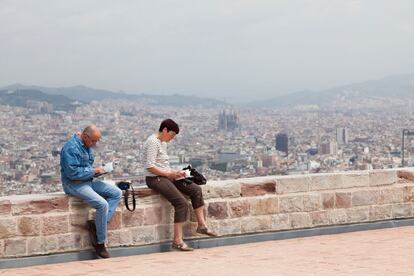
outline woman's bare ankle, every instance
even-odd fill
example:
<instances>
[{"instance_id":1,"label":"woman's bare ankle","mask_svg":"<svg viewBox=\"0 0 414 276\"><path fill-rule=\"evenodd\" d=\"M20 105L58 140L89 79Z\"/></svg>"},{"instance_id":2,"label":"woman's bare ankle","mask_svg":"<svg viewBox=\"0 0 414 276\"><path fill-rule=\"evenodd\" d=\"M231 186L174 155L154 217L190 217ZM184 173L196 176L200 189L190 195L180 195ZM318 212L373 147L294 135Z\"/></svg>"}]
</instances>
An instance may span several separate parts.
<instances>
[{"instance_id":1,"label":"woman's bare ankle","mask_svg":"<svg viewBox=\"0 0 414 276\"><path fill-rule=\"evenodd\" d=\"M180 244L184 242L182 239L175 239L172 241L176 244Z\"/></svg>"}]
</instances>

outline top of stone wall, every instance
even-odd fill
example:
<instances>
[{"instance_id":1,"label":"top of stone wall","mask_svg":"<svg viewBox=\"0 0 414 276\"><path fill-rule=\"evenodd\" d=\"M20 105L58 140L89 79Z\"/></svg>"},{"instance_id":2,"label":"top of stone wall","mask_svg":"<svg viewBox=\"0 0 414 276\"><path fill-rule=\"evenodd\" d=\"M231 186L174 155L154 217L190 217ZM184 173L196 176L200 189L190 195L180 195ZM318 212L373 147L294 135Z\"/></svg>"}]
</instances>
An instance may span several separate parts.
<instances>
[{"instance_id":1,"label":"top of stone wall","mask_svg":"<svg viewBox=\"0 0 414 276\"><path fill-rule=\"evenodd\" d=\"M202 186L205 199L214 198L233 198L265 195L270 194L281 194L302 193L316 191L335 190L392 185L400 181L414 180L414 168L406 168L402 169L395 169L364 171L355 171L335 173L327 173L300 175L272 176L216 181L209 181L207 185ZM61 193L52 193L48 194L36 194L20 195L0 197L0 215L6 215L37 214L49 212L60 212L66 210L73 205L79 205L80 201L72 197L68 197ZM137 187L134 192L138 197L138 203L151 203L160 198L158 193L146 187Z\"/></svg>"}]
</instances>

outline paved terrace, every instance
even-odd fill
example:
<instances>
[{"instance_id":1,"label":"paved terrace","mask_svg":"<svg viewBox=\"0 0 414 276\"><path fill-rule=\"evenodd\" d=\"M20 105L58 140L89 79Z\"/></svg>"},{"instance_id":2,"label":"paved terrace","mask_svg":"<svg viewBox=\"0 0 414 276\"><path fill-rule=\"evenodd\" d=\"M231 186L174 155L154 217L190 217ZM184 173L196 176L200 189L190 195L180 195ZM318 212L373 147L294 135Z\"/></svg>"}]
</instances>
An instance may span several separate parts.
<instances>
[{"instance_id":1,"label":"paved terrace","mask_svg":"<svg viewBox=\"0 0 414 276\"><path fill-rule=\"evenodd\" d=\"M196 250L192 252L172 252L86 261L29 267L25 268L0 270L0 275L45 275L171 275L335 275L414 275L414 226L376 230L284 240L263 242Z\"/></svg>"}]
</instances>

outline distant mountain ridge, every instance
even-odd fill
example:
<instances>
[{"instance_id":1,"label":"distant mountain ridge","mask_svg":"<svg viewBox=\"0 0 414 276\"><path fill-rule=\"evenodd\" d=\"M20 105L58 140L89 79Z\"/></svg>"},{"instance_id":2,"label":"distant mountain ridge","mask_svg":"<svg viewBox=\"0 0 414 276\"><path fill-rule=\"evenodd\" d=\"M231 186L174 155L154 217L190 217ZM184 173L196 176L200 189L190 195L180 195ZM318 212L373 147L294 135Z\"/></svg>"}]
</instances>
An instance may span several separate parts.
<instances>
[{"instance_id":1,"label":"distant mountain ridge","mask_svg":"<svg viewBox=\"0 0 414 276\"><path fill-rule=\"evenodd\" d=\"M251 107L290 107L300 105L317 105L320 107L339 105L342 103L361 105L365 102L376 103L386 102L393 103L398 103L409 99L414 100L414 74L409 74L390 76L377 80L373 80L336 87L320 91L305 90L279 96L262 101L256 101L247 105Z\"/></svg>"},{"instance_id":2,"label":"distant mountain ridge","mask_svg":"<svg viewBox=\"0 0 414 276\"><path fill-rule=\"evenodd\" d=\"M0 104L4 104L14 106L26 107L30 101L39 102L46 102L53 105L56 110L62 110L67 111L74 110L76 106L81 103L62 95L50 95L37 90L28 89L24 89L20 90L18 89L16 90L0 90Z\"/></svg>"},{"instance_id":3,"label":"distant mountain ridge","mask_svg":"<svg viewBox=\"0 0 414 276\"><path fill-rule=\"evenodd\" d=\"M0 90L10 91L19 90L37 90L50 95L62 95L68 98L85 102L96 101L107 99L122 99L134 101L144 101L156 105L188 106L189 105L199 105L207 107L223 106L227 104L218 100L208 98L192 96L185 96L177 94L171 95L165 95L131 94L123 92L117 92L101 89L97 89L79 85L78 86L54 88L38 86L30 86L19 84L14 84L1 88Z\"/></svg>"},{"instance_id":4,"label":"distant mountain ridge","mask_svg":"<svg viewBox=\"0 0 414 276\"><path fill-rule=\"evenodd\" d=\"M301 106L314 106L320 108L346 108L352 107L358 109L390 105L397 106L404 104L408 100L414 100L414 73L410 74L398 75L385 77L377 80L372 80L335 87L319 91L305 90L279 96L268 99L252 102L244 106L252 108L279 108ZM71 99L84 102L97 101L104 99L123 99L133 101L139 101L156 105L187 106L220 107L224 107L230 104L219 100L209 98L193 96L185 96L176 94L170 95L131 94L123 92L115 92L107 90L91 88L80 85L76 86L55 88L36 86L30 86L19 84L13 84L0 89L5 91L26 90L34 90L41 91L50 95L61 95Z\"/></svg>"}]
</instances>

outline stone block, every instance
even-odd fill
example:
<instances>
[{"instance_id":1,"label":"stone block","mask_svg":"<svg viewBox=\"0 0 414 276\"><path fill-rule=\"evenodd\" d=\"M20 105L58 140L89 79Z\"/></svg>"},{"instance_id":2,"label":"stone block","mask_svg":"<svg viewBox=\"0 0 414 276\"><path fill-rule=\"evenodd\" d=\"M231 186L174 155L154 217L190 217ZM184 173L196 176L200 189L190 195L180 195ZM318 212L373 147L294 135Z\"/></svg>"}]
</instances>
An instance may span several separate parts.
<instances>
[{"instance_id":1,"label":"stone block","mask_svg":"<svg viewBox=\"0 0 414 276\"><path fill-rule=\"evenodd\" d=\"M412 186L405 186L400 189L402 189L403 197L402 201L399 202L414 202L414 190ZM399 188L395 188L393 189L397 189Z\"/></svg>"},{"instance_id":2,"label":"stone block","mask_svg":"<svg viewBox=\"0 0 414 276\"><path fill-rule=\"evenodd\" d=\"M112 230L121 229L122 227L122 212L118 210L116 210L113 215L110 222L109 222L108 226L108 230ZM126 210L126 211L123 212L131 212Z\"/></svg>"},{"instance_id":3,"label":"stone block","mask_svg":"<svg viewBox=\"0 0 414 276\"><path fill-rule=\"evenodd\" d=\"M304 209L303 202L303 197L300 195L296 195L294 196L280 196L279 199L279 209L280 213L299 212L303 210Z\"/></svg>"},{"instance_id":4,"label":"stone block","mask_svg":"<svg viewBox=\"0 0 414 276\"><path fill-rule=\"evenodd\" d=\"M289 219L289 215L287 214L278 214L276 215L272 215L271 218L271 230L284 230L289 229L291 228L291 224Z\"/></svg>"},{"instance_id":5,"label":"stone block","mask_svg":"<svg viewBox=\"0 0 414 276\"><path fill-rule=\"evenodd\" d=\"M278 213L278 198L276 197L259 197L259 198L252 200L250 200L251 212L252 215L259 215L274 214Z\"/></svg>"},{"instance_id":6,"label":"stone block","mask_svg":"<svg viewBox=\"0 0 414 276\"><path fill-rule=\"evenodd\" d=\"M86 229L86 225L89 218L89 212L90 211L86 210L85 211L81 213L79 212L75 213L71 213L69 216L70 226L70 231L73 232L82 232L87 231Z\"/></svg>"},{"instance_id":7,"label":"stone block","mask_svg":"<svg viewBox=\"0 0 414 276\"><path fill-rule=\"evenodd\" d=\"M401 170L397 170L397 177L403 179L407 180L412 181L414 180L414 172L412 170L402 169Z\"/></svg>"},{"instance_id":8,"label":"stone block","mask_svg":"<svg viewBox=\"0 0 414 276\"><path fill-rule=\"evenodd\" d=\"M412 215L412 204L410 203L401 203L397 204L394 204L392 208L392 217L395 218L404 218L411 217Z\"/></svg>"},{"instance_id":9,"label":"stone block","mask_svg":"<svg viewBox=\"0 0 414 276\"><path fill-rule=\"evenodd\" d=\"M163 219L161 224L170 224L174 223L175 210L173 206L171 204L167 204L162 206L162 215ZM192 210L192 208L189 209Z\"/></svg>"},{"instance_id":10,"label":"stone block","mask_svg":"<svg viewBox=\"0 0 414 276\"><path fill-rule=\"evenodd\" d=\"M89 233L81 233L81 248L84 249L92 249L91 241L90 240Z\"/></svg>"},{"instance_id":11,"label":"stone block","mask_svg":"<svg viewBox=\"0 0 414 276\"><path fill-rule=\"evenodd\" d=\"M26 247L27 239L25 238L21 238L23 239L6 239L5 242L5 256L8 257L17 257L26 255Z\"/></svg>"},{"instance_id":12,"label":"stone block","mask_svg":"<svg viewBox=\"0 0 414 276\"><path fill-rule=\"evenodd\" d=\"M151 206L153 207L148 207L144 209L144 225L152 225L161 224L163 220L162 215L162 210L161 206Z\"/></svg>"},{"instance_id":13,"label":"stone block","mask_svg":"<svg viewBox=\"0 0 414 276\"><path fill-rule=\"evenodd\" d=\"M335 193L335 208L349 208L353 205L350 203L352 203L351 199L352 195L350 192L345 192L341 193Z\"/></svg>"},{"instance_id":14,"label":"stone block","mask_svg":"<svg viewBox=\"0 0 414 276\"><path fill-rule=\"evenodd\" d=\"M4 248L5 250L4 240L2 239L0 239L0 258L1 258L5 257L5 253Z\"/></svg>"},{"instance_id":15,"label":"stone block","mask_svg":"<svg viewBox=\"0 0 414 276\"><path fill-rule=\"evenodd\" d=\"M88 212L91 207L86 203L82 200L78 198L74 197L70 196L72 197L69 197L69 210L74 213L81 213Z\"/></svg>"},{"instance_id":16,"label":"stone block","mask_svg":"<svg viewBox=\"0 0 414 276\"><path fill-rule=\"evenodd\" d=\"M143 225L144 217L144 209L140 208L138 208L133 211L135 212L124 211L122 214L122 219L123 227L132 227L139 226Z\"/></svg>"},{"instance_id":17,"label":"stone block","mask_svg":"<svg viewBox=\"0 0 414 276\"><path fill-rule=\"evenodd\" d=\"M374 205L378 204L379 200L379 191L377 190L362 190L360 191L356 191L352 193L352 206Z\"/></svg>"},{"instance_id":18,"label":"stone block","mask_svg":"<svg viewBox=\"0 0 414 276\"><path fill-rule=\"evenodd\" d=\"M303 192L309 192L310 180L309 176L303 175L299 175L301 176L285 176L277 177L276 182L276 193L279 194L285 194Z\"/></svg>"},{"instance_id":19,"label":"stone block","mask_svg":"<svg viewBox=\"0 0 414 276\"><path fill-rule=\"evenodd\" d=\"M298 228L308 228L312 226L312 221L310 217L309 213L290 213L289 215L289 219L291 224L291 228L297 229Z\"/></svg>"},{"instance_id":20,"label":"stone block","mask_svg":"<svg viewBox=\"0 0 414 276\"><path fill-rule=\"evenodd\" d=\"M119 239L120 241L120 245L123 246L127 246L132 245L132 237L130 232L129 229L121 229L123 230L119 230L120 235Z\"/></svg>"},{"instance_id":21,"label":"stone block","mask_svg":"<svg viewBox=\"0 0 414 276\"><path fill-rule=\"evenodd\" d=\"M134 227L129 229L129 230L131 234L132 244L135 245L149 244L155 242L156 234L156 230L155 232L156 227L153 225L149 226Z\"/></svg>"},{"instance_id":22,"label":"stone block","mask_svg":"<svg viewBox=\"0 0 414 276\"><path fill-rule=\"evenodd\" d=\"M347 223L348 219L346 209L329 209L331 210L327 210L329 219L331 224L336 225L343 224Z\"/></svg>"},{"instance_id":23,"label":"stone block","mask_svg":"<svg viewBox=\"0 0 414 276\"><path fill-rule=\"evenodd\" d=\"M69 234L59 235L57 236L58 240L58 248L60 251L79 250L82 248L81 239L81 235L78 233L67 233Z\"/></svg>"},{"instance_id":24,"label":"stone block","mask_svg":"<svg viewBox=\"0 0 414 276\"><path fill-rule=\"evenodd\" d=\"M258 232L267 231L271 229L271 217L269 216L256 216L254 217L250 217L242 218L241 221L241 233L245 233Z\"/></svg>"},{"instance_id":25,"label":"stone block","mask_svg":"<svg viewBox=\"0 0 414 276\"><path fill-rule=\"evenodd\" d=\"M51 216L43 217L42 234L46 236L47 235L58 234L63 233L67 233L69 229L69 219L68 215L60 215L56 216Z\"/></svg>"},{"instance_id":26,"label":"stone block","mask_svg":"<svg viewBox=\"0 0 414 276\"><path fill-rule=\"evenodd\" d=\"M317 212L312 212L311 211L310 216L312 223L312 225L315 226L327 225L331 224L328 212L326 211L315 211Z\"/></svg>"},{"instance_id":27,"label":"stone block","mask_svg":"<svg viewBox=\"0 0 414 276\"><path fill-rule=\"evenodd\" d=\"M241 220L239 219L230 219L228 220L220 220L216 222L218 222L218 226L216 229L214 226L209 224L209 227L211 227L211 229L217 232L220 236L225 235L231 235L240 234L241 232Z\"/></svg>"},{"instance_id":28,"label":"stone block","mask_svg":"<svg viewBox=\"0 0 414 276\"><path fill-rule=\"evenodd\" d=\"M54 236L48 236L42 237L42 252L45 253L50 253L57 252L58 250L58 239L56 235L52 235ZM87 235L88 237L90 236L88 235Z\"/></svg>"},{"instance_id":29,"label":"stone block","mask_svg":"<svg viewBox=\"0 0 414 276\"><path fill-rule=\"evenodd\" d=\"M183 228L183 233L184 237L188 238L197 235L196 232L197 227L197 223L187 221L184 225Z\"/></svg>"},{"instance_id":30,"label":"stone block","mask_svg":"<svg viewBox=\"0 0 414 276\"><path fill-rule=\"evenodd\" d=\"M369 207L355 207L351 208L345 209L347 213L347 220L350 224L351 223L365 222L369 220Z\"/></svg>"},{"instance_id":31,"label":"stone block","mask_svg":"<svg viewBox=\"0 0 414 276\"><path fill-rule=\"evenodd\" d=\"M340 174L316 174L310 176L310 191L330 190L342 188L343 184L342 179L342 175Z\"/></svg>"},{"instance_id":32,"label":"stone block","mask_svg":"<svg viewBox=\"0 0 414 276\"><path fill-rule=\"evenodd\" d=\"M19 234L25 236L36 236L40 235L41 231L41 227L42 219L39 217L32 216L32 217L27 216L23 216L18 218L18 226Z\"/></svg>"},{"instance_id":33,"label":"stone block","mask_svg":"<svg viewBox=\"0 0 414 276\"><path fill-rule=\"evenodd\" d=\"M228 218L229 214L228 213L228 209L227 202L210 202L208 205L207 211L207 215L209 218L222 219Z\"/></svg>"},{"instance_id":34,"label":"stone block","mask_svg":"<svg viewBox=\"0 0 414 276\"><path fill-rule=\"evenodd\" d=\"M12 211L13 215L37 214L41 214L51 212L67 212L69 209L69 197L65 196L54 196L50 195L46 196L42 195L43 197L42 199L26 200L19 201L12 205Z\"/></svg>"},{"instance_id":35,"label":"stone block","mask_svg":"<svg viewBox=\"0 0 414 276\"><path fill-rule=\"evenodd\" d=\"M153 195L140 198L141 197L136 198L137 202L137 204L141 206L148 205L156 205L163 204L163 202L168 202L165 198L158 194L157 195ZM123 201L120 205L123 209L127 209L125 208Z\"/></svg>"},{"instance_id":36,"label":"stone block","mask_svg":"<svg viewBox=\"0 0 414 276\"><path fill-rule=\"evenodd\" d=\"M12 237L16 236L17 232L17 223L15 218L11 217L6 217L4 218L0 218L0 239L9 238L7 237Z\"/></svg>"},{"instance_id":37,"label":"stone block","mask_svg":"<svg viewBox=\"0 0 414 276\"><path fill-rule=\"evenodd\" d=\"M309 193L303 195L303 203L304 211L316 211L321 209L322 207L321 201L321 197L319 193Z\"/></svg>"},{"instance_id":38,"label":"stone block","mask_svg":"<svg viewBox=\"0 0 414 276\"><path fill-rule=\"evenodd\" d=\"M276 190L276 181L271 179L261 180L261 181L254 178L250 179L252 180L246 180L246 179L240 182L241 190L241 196L245 197L252 196L260 196L268 194L275 194Z\"/></svg>"},{"instance_id":39,"label":"stone block","mask_svg":"<svg viewBox=\"0 0 414 276\"><path fill-rule=\"evenodd\" d=\"M379 190L379 193L378 204L385 204L398 203L403 202L404 198L404 192L403 188L397 187L393 187L391 188L387 188Z\"/></svg>"},{"instance_id":40,"label":"stone block","mask_svg":"<svg viewBox=\"0 0 414 276\"><path fill-rule=\"evenodd\" d=\"M335 198L335 193L322 193L321 196L322 201L322 205L323 209L330 209L334 208Z\"/></svg>"},{"instance_id":41,"label":"stone block","mask_svg":"<svg viewBox=\"0 0 414 276\"><path fill-rule=\"evenodd\" d=\"M396 170L375 170L369 172L369 180L370 186L378 186L391 185L395 183L397 183L398 179Z\"/></svg>"},{"instance_id":42,"label":"stone block","mask_svg":"<svg viewBox=\"0 0 414 276\"><path fill-rule=\"evenodd\" d=\"M390 204L388 205L378 205L370 206L370 214L369 212L370 221L382 220L391 219L392 217L392 205Z\"/></svg>"},{"instance_id":43,"label":"stone block","mask_svg":"<svg viewBox=\"0 0 414 276\"><path fill-rule=\"evenodd\" d=\"M348 172L342 174L343 183L342 188L348 188L365 187L369 187L370 180L369 179L369 172Z\"/></svg>"},{"instance_id":44,"label":"stone block","mask_svg":"<svg viewBox=\"0 0 414 276\"><path fill-rule=\"evenodd\" d=\"M44 253L42 250L43 238L44 237L32 237L27 239L27 253L29 256L32 255L36 255Z\"/></svg>"},{"instance_id":45,"label":"stone block","mask_svg":"<svg viewBox=\"0 0 414 276\"><path fill-rule=\"evenodd\" d=\"M143 187L144 188L134 188L134 193L136 196L137 197L141 199L147 197L158 195L160 194L156 191L152 189Z\"/></svg>"},{"instance_id":46,"label":"stone block","mask_svg":"<svg viewBox=\"0 0 414 276\"><path fill-rule=\"evenodd\" d=\"M108 246L113 247L120 246L122 245L121 240L121 234L122 230L111 230L109 231L108 232Z\"/></svg>"},{"instance_id":47,"label":"stone block","mask_svg":"<svg viewBox=\"0 0 414 276\"><path fill-rule=\"evenodd\" d=\"M127 246L132 244L132 240L130 232L120 229L122 230L114 230L108 231L108 246L110 247Z\"/></svg>"},{"instance_id":48,"label":"stone block","mask_svg":"<svg viewBox=\"0 0 414 276\"><path fill-rule=\"evenodd\" d=\"M156 239L159 241L172 240L173 238L174 231L173 229L173 225L171 224L167 224L169 225L158 225L156 228Z\"/></svg>"},{"instance_id":49,"label":"stone block","mask_svg":"<svg viewBox=\"0 0 414 276\"><path fill-rule=\"evenodd\" d=\"M203 197L204 199L219 198L235 198L240 197L241 189L240 190L240 185L237 181L233 181L227 180L228 181L211 182L210 181L208 185L202 186Z\"/></svg>"},{"instance_id":50,"label":"stone block","mask_svg":"<svg viewBox=\"0 0 414 276\"><path fill-rule=\"evenodd\" d=\"M3 218L3 216L11 215L11 209L12 211L11 204L10 200L0 200L0 214Z\"/></svg>"},{"instance_id":51,"label":"stone block","mask_svg":"<svg viewBox=\"0 0 414 276\"><path fill-rule=\"evenodd\" d=\"M250 204L248 200L237 200L235 201L229 201L229 205L230 217L234 218L235 217L241 217L248 216L250 213Z\"/></svg>"}]
</instances>

